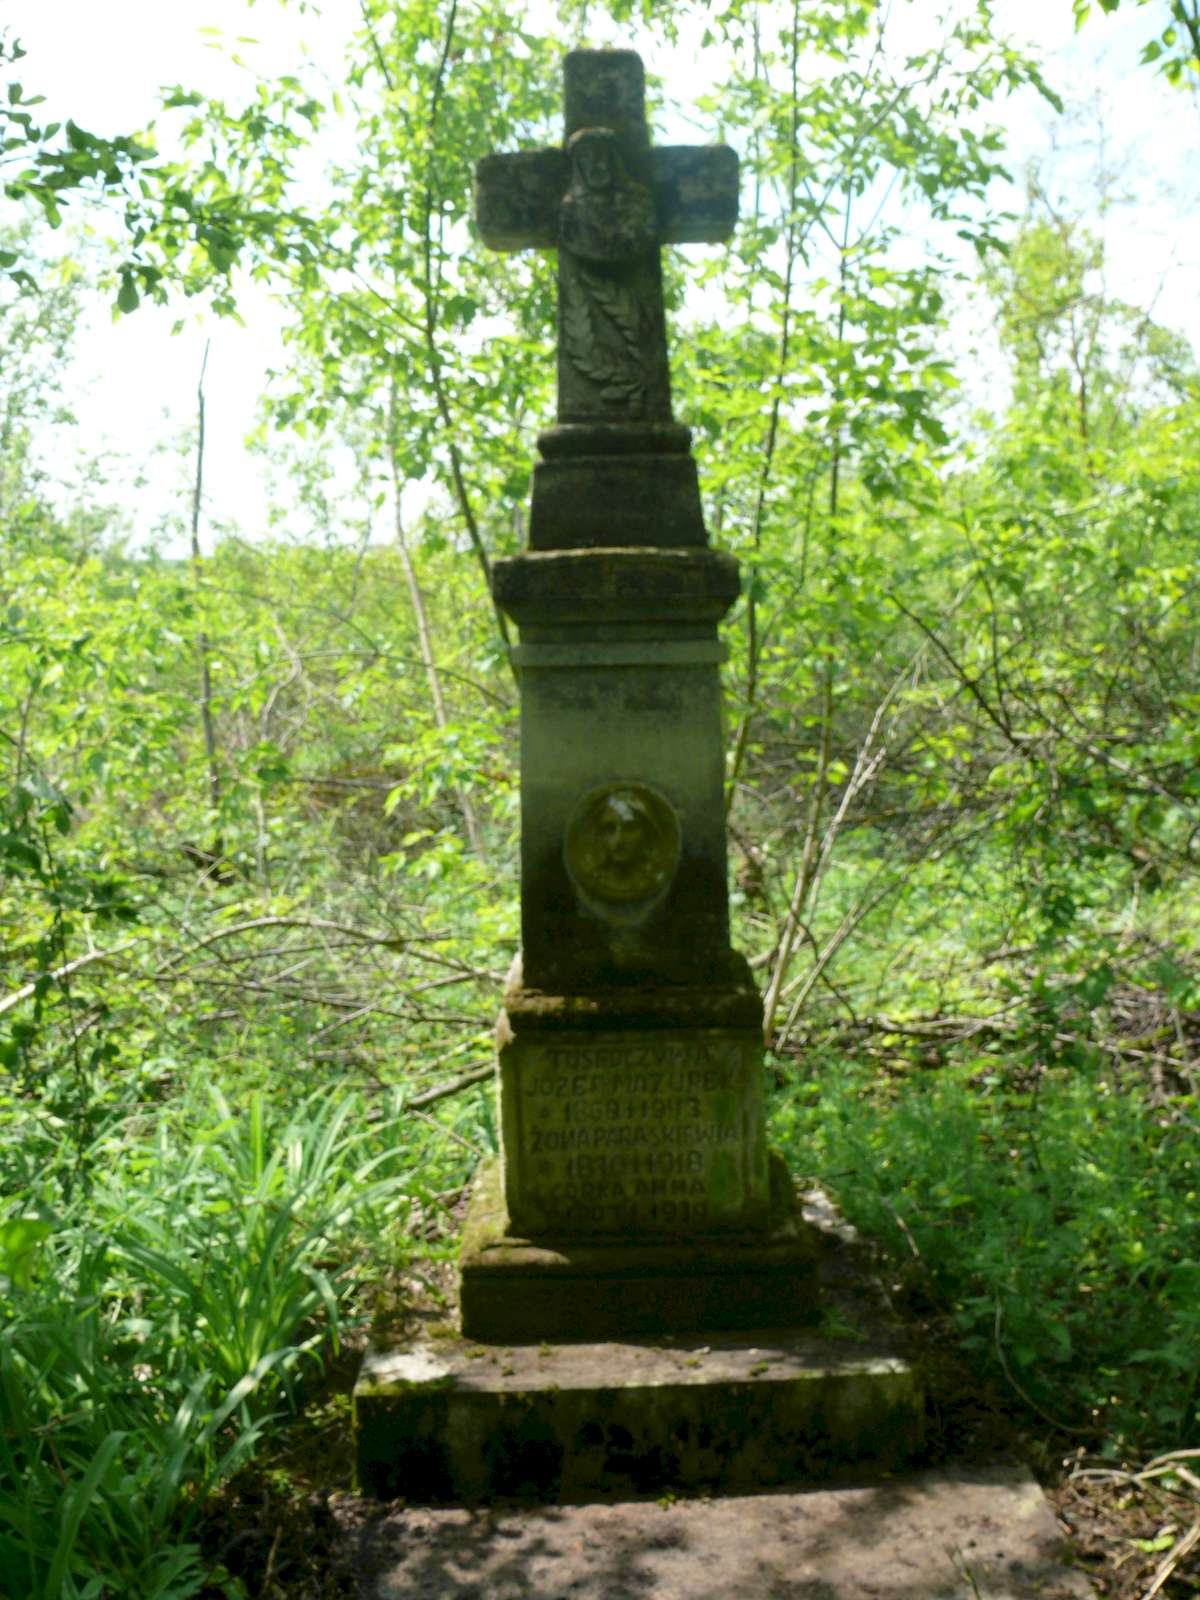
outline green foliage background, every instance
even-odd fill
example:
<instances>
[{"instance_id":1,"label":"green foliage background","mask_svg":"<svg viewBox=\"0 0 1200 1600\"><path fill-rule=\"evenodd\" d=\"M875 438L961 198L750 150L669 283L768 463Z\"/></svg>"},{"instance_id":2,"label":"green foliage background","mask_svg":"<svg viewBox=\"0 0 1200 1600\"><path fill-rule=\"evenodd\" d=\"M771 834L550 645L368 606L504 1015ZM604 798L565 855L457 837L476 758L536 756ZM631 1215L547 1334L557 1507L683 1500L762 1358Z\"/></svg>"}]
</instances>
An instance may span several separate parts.
<instances>
[{"instance_id":1,"label":"green foliage background","mask_svg":"<svg viewBox=\"0 0 1200 1600\"><path fill-rule=\"evenodd\" d=\"M273 285L288 310L287 352L256 443L290 484L293 529L227 533L205 550L183 509L174 554L131 551L96 473L64 494L36 445L66 418L54 383L91 278L59 270L26 222L5 243L0 455L0 1565L24 1596L159 1596L241 1590L199 1554L206 1498L282 1427L342 1338L355 1338L418 1258L450 1249L453 1201L496 1133L487 1077L497 993L516 948L517 690L486 582L492 558L521 548L535 433L552 415L553 273L540 258L489 256L471 237L471 167L478 154L556 137L561 41L587 38L588 8L565 3L553 33L496 5L366 0L338 102L298 74L255 85L241 106L168 93L186 153L166 163L147 136L109 142L36 124L27 91L8 96L6 192L55 220L96 192L123 197L124 231L107 290L126 313L144 297L203 295L232 312L242 272ZM1054 93L981 4L919 55L888 51L886 10L867 0L772 8L610 6L609 20L693 47L715 83L699 113L743 158L744 217L729 249L673 254L668 264L676 412L694 427L711 533L743 566L726 682L732 895L738 938L762 980L775 1132L798 1173L822 1181L1016 1405L1113 1453L1195 1443L1198 1393L1196 805L1200 782L1194 549L1200 499L1200 397L1194 352L1146 311L1107 294L1099 235L1034 178L1017 217L990 201L1005 156L989 112L1021 84ZM1004 369L987 414L962 398L969 367L950 308L965 297L998 333ZM354 130L324 206L307 205L302 178L314 131L334 117Z\"/></svg>"}]
</instances>

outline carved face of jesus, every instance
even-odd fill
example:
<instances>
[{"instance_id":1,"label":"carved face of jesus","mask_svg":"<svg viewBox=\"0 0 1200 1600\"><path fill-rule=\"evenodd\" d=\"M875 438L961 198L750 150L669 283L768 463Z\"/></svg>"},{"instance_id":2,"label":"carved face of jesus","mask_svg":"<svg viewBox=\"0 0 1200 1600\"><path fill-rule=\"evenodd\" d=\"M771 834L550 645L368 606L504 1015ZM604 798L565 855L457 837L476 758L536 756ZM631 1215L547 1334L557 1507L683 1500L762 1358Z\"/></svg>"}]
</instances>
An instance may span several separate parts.
<instances>
[{"instance_id":1,"label":"carved face of jesus","mask_svg":"<svg viewBox=\"0 0 1200 1600\"><path fill-rule=\"evenodd\" d=\"M615 164L616 157L613 135L606 130L582 130L571 142L571 154L578 174L585 188L594 193L612 188L616 177Z\"/></svg>"},{"instance_id":2,"label":"carved face of jesus","mask_svg":"<svg viewBox=\"0 0 1200 1600\"><path fill-rule=\"evenodd\" d=\"M573 134L566 145L571 161L571 181L560 205L559 242L562 249L585 261L611 263L631 260L655 247L656 227L653 192L645 181L632 179L616 135L608 129L583 129Z\"/></svg>"}]
</instances>

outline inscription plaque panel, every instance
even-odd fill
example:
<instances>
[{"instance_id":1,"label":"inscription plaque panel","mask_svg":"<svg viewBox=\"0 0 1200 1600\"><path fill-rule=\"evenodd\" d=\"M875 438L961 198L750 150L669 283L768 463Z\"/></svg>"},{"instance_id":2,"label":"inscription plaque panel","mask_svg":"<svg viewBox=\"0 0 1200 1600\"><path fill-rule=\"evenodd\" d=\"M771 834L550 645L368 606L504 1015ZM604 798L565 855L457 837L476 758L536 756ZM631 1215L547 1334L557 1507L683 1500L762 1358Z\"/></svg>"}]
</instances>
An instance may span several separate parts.
<instances>
[{"instance_id":1,"label":"inscription plaque panel","mask_svg":"<svg viewBox=\"0 0 1200 1600\"><path fill-rule=\"evenodd\" d=\"M680 1237L761 1230L768 1222L768 1180L763 1121L761 1040L735 1031L697 1029L680 1032L551 1032L510 1039L500 1049L507 1202L512 1232L529 1236Z\"/></svg>"}]
</instances>

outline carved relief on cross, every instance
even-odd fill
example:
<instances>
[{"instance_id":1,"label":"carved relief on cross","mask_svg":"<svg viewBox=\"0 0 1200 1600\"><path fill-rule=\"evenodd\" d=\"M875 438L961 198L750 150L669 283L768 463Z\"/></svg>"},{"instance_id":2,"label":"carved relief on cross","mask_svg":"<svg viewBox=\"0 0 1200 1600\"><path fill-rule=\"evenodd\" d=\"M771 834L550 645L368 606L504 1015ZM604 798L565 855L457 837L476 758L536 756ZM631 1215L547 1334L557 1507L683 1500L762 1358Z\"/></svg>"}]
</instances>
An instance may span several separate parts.
<instances>
[{"instance_id":1,"label":"carved relief on cross","mask_svg":"<svg viewBox=\"0 0 1200 1600\"><path fill-rule=\"evenodd\" d=\"M737 218L738 157L728 146L650 146L644 112L644 75L640 58L632 51L572 51L565 59L565 130L563 146L486 156L476 169L476 219L482 242L497 250L555 249L559 255L558 423L671 424L660 255L662 244L721 241L731 233Z\"/></svg>"}]
</instances>

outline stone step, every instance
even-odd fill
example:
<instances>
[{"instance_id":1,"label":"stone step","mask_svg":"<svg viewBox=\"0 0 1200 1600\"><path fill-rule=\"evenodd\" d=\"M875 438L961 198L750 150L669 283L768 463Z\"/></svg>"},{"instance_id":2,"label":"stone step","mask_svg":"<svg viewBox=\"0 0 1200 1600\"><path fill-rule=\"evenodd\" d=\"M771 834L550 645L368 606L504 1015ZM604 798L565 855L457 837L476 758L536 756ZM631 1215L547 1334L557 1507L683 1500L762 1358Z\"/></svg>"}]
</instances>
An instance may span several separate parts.
<instances>
[{"instance_id":1,"label":"stone step","mask_svg":"<svg viewBox=\"0 0 1200 1600\"><path fill-rule=\"evenodd\" d=\"M642 1600L1093 1600L1092 1587L1070 1564L1049 1505L1025 1468L1006 1466L946 1468L882 1480L866 1486L709 1499L646 1501L491 1510L388 1508L354 1516L344 1538L340 1561L354 1573L362 1600Z\"/></svg>"},{"instance_id":2,"label":"stone step","mask_svg":"<svg viewBox=\"0 0 1200 1600\"><path fill-rule=\"evenodd\" d=\"M474 1345L451 1332L438 1341L423 1337L402 1350L368 1352L354 1395L358 1488L381 1498L472 1503L515 1497L548 1501L562 1496L637 1494L707 1487L728 1490L898 1468L910 1461L921 1443L925 1411L921 1385L913 1368L894 1352L766 1329L758 1335L693 1335L690 1340L500 1347Z\"/></svg>"}]
</instances>

